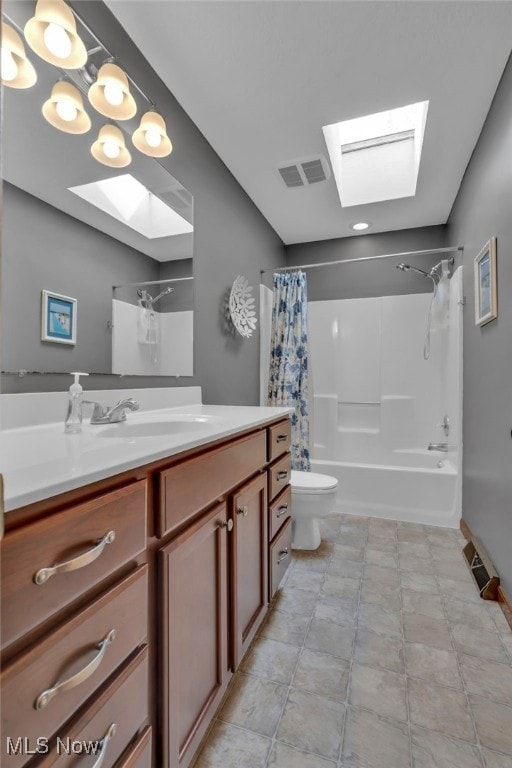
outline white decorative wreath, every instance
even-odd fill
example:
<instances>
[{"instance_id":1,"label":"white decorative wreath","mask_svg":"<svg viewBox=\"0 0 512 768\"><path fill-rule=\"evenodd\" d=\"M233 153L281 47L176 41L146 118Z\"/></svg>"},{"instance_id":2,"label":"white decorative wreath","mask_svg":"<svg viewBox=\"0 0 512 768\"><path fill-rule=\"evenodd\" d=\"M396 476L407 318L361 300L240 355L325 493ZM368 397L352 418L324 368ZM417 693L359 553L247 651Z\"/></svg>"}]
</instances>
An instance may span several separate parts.
<instances>
[{"instance_id":1,"label":"white decorative wreath","mask_svg":"<svg viewBox=\"0 0 512 768\"><path fill-rule=\"evenodd\" d=\"M247 338L251 337L256 327L257 321L256 312L254 308L255 300L252 295L252 287L248 283L248 279L242 275L238 275L234 281L231 289L229 301L229 308L231 319L235 328L242 337Z\"/></svg>"}]
</instances>

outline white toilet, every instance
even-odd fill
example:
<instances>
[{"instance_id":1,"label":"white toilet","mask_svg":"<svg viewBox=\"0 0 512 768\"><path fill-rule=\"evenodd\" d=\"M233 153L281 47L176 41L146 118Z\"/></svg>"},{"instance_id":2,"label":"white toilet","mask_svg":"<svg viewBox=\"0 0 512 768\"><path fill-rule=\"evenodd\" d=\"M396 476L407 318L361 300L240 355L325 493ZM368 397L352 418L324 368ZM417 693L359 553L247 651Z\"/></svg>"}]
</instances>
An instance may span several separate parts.
<instances>
[{"instance_id":1,"label":"white toilet","mask_svg":"<svg viewBox=\"0 0 512 768\"><path fill-rule=\"evenodd\" d=\"M315 550L320 546L321 540L319 525L319 519L328 515L332 510L334 506L338 482L336 478L328 475L292 470L291 475L292 503L292 548L298 550Z\"/></svg>"}]
</instances>

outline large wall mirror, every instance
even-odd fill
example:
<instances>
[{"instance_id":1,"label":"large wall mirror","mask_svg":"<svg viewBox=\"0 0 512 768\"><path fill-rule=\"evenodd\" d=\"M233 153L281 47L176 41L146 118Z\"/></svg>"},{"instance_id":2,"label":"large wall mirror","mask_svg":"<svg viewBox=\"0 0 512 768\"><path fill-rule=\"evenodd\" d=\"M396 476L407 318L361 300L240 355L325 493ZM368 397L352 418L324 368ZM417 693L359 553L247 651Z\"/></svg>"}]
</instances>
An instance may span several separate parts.
<instances>
[{"instance_id":1,"label":"large wall mirror","mask_svg":"<svg viewBox=\"0 0 512 768\"><path fill-rule=\"evenodd\" d=\"M27 53L37 72L37 83L29 89L3 88L2 164L3 200L1 288L2 338L1 366L4 373L34 372L61 373L78 370L94 373L179 376L192 375L193 325L193 196L157 160L139 153L130 138L149 105L140 92L131 89L138 106L135 118L118 123L133 161L125 169L110 168L95 161L90 149L103 125L111 121L98 114L86 99L88 72L64 72L43 61L26 46ZM87 134L74 135L58 130L43 118L41 109L62 74L79 88L92 125ZM35 10L35 2L3 2L2 19L21 31ZM85 30L79 30L89 51L98 44ZM105 52L91 53L88 64L99 67Z\"/></svg>"}]
</instances>

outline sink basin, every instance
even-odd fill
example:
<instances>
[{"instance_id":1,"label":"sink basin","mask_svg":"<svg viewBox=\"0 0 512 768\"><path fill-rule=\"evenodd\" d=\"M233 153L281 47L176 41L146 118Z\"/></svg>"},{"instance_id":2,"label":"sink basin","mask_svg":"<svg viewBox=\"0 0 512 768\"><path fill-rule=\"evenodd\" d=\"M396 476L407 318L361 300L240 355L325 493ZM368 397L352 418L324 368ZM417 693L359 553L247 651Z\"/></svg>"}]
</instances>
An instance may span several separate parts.
<instances>
[{"instance_id":1,"label":"sink basin","mask_svg":"<svg viewBox=\"0 0 512 768\"><path fill-rule=\"evenodd\" d=\"M197 416L190 414L176 414L170 415L149 417L143 420L128 420L124 422L109 425L100 429L96 433L98 437L107 438L125 438L165 436L200 431L207 425L220 420L218 417L206 415Z\"/></svg>"}]
</instances>

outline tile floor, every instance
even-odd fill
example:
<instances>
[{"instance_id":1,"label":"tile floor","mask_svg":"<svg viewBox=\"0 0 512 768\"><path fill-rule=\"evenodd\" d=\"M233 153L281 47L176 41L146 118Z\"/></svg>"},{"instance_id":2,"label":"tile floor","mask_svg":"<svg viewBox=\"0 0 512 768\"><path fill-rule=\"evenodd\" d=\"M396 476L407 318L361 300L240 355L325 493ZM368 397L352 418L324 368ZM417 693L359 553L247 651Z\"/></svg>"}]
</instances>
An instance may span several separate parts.
<instances>
[{"instance_id":1,"label":"tile floor","mask_svg":"<svg viewBox=\"0 0 512 768\"><path fill-rule=\"evenodd\" d=\"M335 516L323 521L323 543L316 553L296 553L269 615L245 658L194 768L512 768L512 633L498 605L480 600L460 553L465 540L458 531L377 519Z\"/></svg>"}]
</instances>

